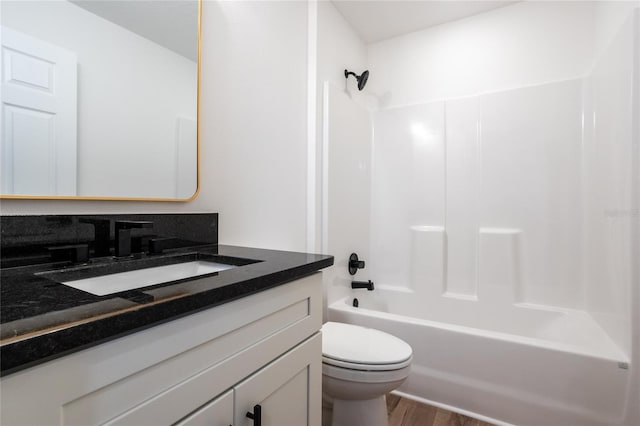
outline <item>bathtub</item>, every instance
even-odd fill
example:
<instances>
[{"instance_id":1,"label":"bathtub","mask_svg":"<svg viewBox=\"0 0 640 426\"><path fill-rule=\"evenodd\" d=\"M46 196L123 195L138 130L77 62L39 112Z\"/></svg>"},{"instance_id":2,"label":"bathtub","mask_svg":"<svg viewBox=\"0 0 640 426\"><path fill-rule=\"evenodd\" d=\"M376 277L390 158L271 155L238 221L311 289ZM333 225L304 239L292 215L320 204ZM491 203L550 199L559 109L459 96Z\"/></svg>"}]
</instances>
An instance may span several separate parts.
<instances>
[{"instance_id":1,"label":"bathtub","mask_svg":"<svg viewBox=\"0 0 640 426\"><path fill-rule=\"evenodd\" d=\"M397 392L403 396L498 424L543 426L560 425L620 425L624 416L630 382L628 358L587 313L582 311L560 310L521 304L489 307L468 301L452 298L433 306L426 306L413 292L380 287L372 292L354 292L359 301L359 308L353 307L353 296L333 302L328 308L328 319L379 329L400 337L412 346L414 355L410 376Z\"/></svg>"}]
</instances>

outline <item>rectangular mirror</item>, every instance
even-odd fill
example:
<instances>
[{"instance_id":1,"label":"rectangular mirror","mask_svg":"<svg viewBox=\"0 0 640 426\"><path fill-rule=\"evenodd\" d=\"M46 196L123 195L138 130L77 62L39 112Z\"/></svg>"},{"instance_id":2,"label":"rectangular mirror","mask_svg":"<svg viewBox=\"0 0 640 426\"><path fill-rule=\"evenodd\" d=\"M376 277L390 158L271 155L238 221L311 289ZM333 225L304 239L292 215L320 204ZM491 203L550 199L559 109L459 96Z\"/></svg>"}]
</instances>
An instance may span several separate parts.
<instances>
[{"instance_id":1,"label":"rectangular mirror","mask_svg":"<svg viewBox=\"0 0 640 426\"><path fill-rule=\"evenodd\" d=\"M196 197L198 189L198 102L201 0L46 0L42 1L4 0L0 3L2 58L2 76L1 87L2 119L0 159L1 198L104 199L185 201Z\"/></svg>"}]
</instances>

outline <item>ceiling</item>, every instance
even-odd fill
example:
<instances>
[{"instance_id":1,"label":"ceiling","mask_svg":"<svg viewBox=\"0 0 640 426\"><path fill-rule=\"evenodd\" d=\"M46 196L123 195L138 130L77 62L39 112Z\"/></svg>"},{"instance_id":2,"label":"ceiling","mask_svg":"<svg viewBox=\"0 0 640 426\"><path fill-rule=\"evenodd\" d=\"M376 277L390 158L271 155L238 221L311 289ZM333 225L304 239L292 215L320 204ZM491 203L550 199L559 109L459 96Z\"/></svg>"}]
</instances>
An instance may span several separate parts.
<instances>
[{"instance_id":1,"label":"ceiling","mask_svg":"<svg viewBox=\"0 0 640 426\"><path fill-rule=\"evenodd\" d=\"M330 0L359 35L365 43L371 43L412 32L436 25L460 19L512 4L517 1L507 0L488 1L480 0ZM197 61L197 0L69 0L73 3L87 10L192 60Z\"/></svg>"},{"instance_id":2,"label":"ceiling","mask_svg":"<svg viewBox=\"0 0 640 426\"><path fill-rule=\"evenodd\" d=\"M161 1L153 0L69 0L73 3L101 17L169 49L193 61L197 61L198 0L165 0Z\"/></svg>"},{"instance_id":3,"label":"ceiling","mask_svg":"<svg viewBox=\"0 0 640 426\"><path fill-rule=\"evenodd\" d=\"M410 1L402 0L331 0L335 6L359 35L366 44L371 43L423 29L440 24L460 19L512 4L517 1L485 1L481 0L471 1L461 1L451 0L447 1L415 0Z\"/></svg>"}]
</instances>

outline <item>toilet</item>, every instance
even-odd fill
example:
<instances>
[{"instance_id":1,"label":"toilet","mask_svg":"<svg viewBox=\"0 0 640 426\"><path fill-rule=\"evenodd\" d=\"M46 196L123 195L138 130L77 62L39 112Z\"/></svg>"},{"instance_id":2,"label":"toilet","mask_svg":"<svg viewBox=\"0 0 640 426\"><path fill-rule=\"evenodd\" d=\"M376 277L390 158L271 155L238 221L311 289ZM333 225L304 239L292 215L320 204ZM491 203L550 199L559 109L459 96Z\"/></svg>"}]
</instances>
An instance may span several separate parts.
<instances>
[{"instance_id":1,"label":"toilet","mask_svg":"<svg viewBox=\"0 0 640 426\"><path fill-rule=\"evenodd\" d=\"M382 331L344 323L328 322L322 326L323 351L322 362L323 386L323 426L388 426L387 412L385 394L395 389L402 384L408 375L412 358L412 348L403 340Z\"/></svg>"}]
</instances>

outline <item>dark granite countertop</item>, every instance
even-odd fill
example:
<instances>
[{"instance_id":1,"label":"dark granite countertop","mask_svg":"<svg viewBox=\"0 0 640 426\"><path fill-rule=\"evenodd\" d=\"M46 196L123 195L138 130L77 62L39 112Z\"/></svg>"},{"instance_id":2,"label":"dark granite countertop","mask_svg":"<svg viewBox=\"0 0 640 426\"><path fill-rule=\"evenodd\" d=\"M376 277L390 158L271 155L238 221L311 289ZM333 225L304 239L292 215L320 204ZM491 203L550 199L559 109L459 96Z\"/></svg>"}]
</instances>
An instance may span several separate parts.
<instances>
[{"instance_id":1,"label":"dark granite countertop","mask_svg":"<svg viewBox=\"0 0 640 426\"><path fill-rule=\"evenodd\" d=\"M211 307L247 296L303 277L333 264L333 256L219 245L211 245L194 248L188 248L161 255L149 256L135 261L174 264L176 255L202 256L237 265L234 269L106 296L98 296L63 285L52 279L51 269L63 268L66 274L71 268L52 264L2 269L1 275L0 369L3 376L37 364Z\"/></svg>"}]
</instances>

